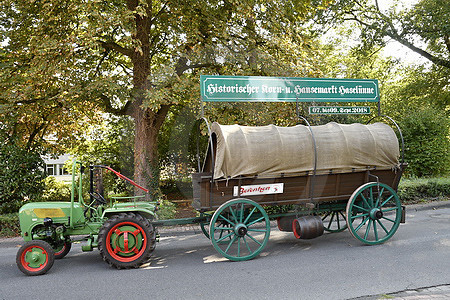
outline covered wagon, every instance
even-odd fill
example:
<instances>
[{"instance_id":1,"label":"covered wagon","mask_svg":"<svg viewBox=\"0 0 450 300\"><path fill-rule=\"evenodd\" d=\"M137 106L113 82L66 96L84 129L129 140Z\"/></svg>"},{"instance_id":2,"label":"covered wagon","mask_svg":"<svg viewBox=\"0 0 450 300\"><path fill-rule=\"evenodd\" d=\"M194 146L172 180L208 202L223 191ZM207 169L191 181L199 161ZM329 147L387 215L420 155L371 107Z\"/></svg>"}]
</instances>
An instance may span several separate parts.
<instances>
[{"instance_id":1,"label":"covered wagon","mask_svg":"<svg viewBox=\"0 0 450 300\"><path fill-rule=\"evenodd\" d=\"M232 260L246 260L259 254L266 244L270 233L270 220L277 220L279 230L292 231L297 238L312 238L321 235L323 231L338 232L347 228L356 239L368 244L377 244L387 241L396 231L404 214L396 191L405 164L399 161L400 152L398 139L393 129L385 123L363 124L340 124L332 122L325 125L315 126L298 125L291 127L222 125L214 122L210 128L210 140L202 172L192 174L194 195L193 206L202 213L213 212L209 224L204 223L204 231L211 239L213 246L224 256Z\"/></svg>"}]
</instances>

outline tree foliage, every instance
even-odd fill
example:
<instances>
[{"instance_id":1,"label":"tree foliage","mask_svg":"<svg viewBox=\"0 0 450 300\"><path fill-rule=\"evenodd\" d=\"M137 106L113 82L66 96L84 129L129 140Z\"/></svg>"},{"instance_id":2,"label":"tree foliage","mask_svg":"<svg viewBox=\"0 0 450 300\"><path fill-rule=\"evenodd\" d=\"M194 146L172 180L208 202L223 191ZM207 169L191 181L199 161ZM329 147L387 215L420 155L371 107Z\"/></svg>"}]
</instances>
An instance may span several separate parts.
<instances>
[{"instance_id":1,"label":"tree foliage","mask_svg":"<svg viewBox=\"0 0 450 300\"><path fill-rule=\"evenodd\" d=\"M91 126L90 130L85 133L87 139L80 139L71 150L72 153L76 153L77 159L88 165L107 165L115 169L119 170L126 176L133 176L133 140L134 136L133 127L133 121L128 117L120 117L112 115L105 115L105 119L102 124L95 126Z\"/></svg>"},{"instance_id":2,"label":"tree foliage","mask_svg":"<svg viewBox=\"0 0 450 300\"><path fill-rule=\"evenodd\" d=\"M69 150L76 155L77 160L82 161L85 166L96 165L103 165L108 166L128 177L132 179L133 173L133 148L134 130L133 121L127 116L104 115L105 119L102 124L95 126L91 126L90 130L85 133L86 139L80 139L76 145ZM132 195L132 186L109 171L96 169L102 172L103 189L106 197L110 194L123 194L126 196ZM88 169L85 174L88 175Z\"/></svg>"},{"instance_id":3,"label":"tree foliage","mask_svg":"<svg viewBox=\"0 0 450 300\"><path fill-rule=\"evenodd\" d=\"M435 64L443 67L450 68L450 28L447 23L450 18L450 7L447 0L421 0L416 4L410 8L402 8L399 2L391 2L389 7L382 7L378 0L364 0L360 1L348 0L338 0L327 10L322 11L317 17L317 21L322 25L326 24L330 26L344 22L352 22L359 28L362 48L372 48L373 45L385 45L389 39L394 40L405 46L426 58Z\"/></svg>"},{"instance_id":4,"label":"tree foliage","mask_svg":"<svg viewBox=\"0 0 450 300\"><path fill-rule=\"evenodd\" d=\"M15 213L24 204L29 201L35 201L39 199L43 188L43 180L45 177L43 160L37 152L25 149L18 145L13 143L2 143L0 146L0 214L7 213Z\"/></svg>"},{"instance_id":5,"label":"tree foliage","mask_svg":"<svg viewBox=\"0 0 450 300\"><path fill-rule=\"evenodd\" d=\"M414 111L410 111L401 121L400 124L402 128L405 140L406 149L405 154L405 159L409 164L407 172L414 176L432 176L448 174L450 163L450 156L448 152L450 148L450 141L448 137L450 129L450 123L448 117L444 115L441 111L431 108L426 108Z\"/></svg>"},{"instance_id":6,"label":"tree foliage","mask_svg":"<svg viewBox=\"0 0 450 300\"><path fill-rule=\"evenodd\" d=\"M71 145L73 135L80 135L88 121L92 123L96 105L86 97L81 97L81 88L87 81L86 70L85 66L91 59L72 37L73 23L77 16L68 3L52 1L1 1L0 6L0 39L1 43L0 52L1 61L0 76L0 108L1 126L7 140L13 140L27 149L36 149L40 147L56 153L62 152L65 145ZM58 143L48 143L50 135L52 140L58 139Z\"/></svg>"},{"instance_id":7,"label":"tree foliage","mask_svg":"<svg viewBox=\"0 0 450 300\"><path fill-rule=\"evenodd\" d=\"M39 117L44 121L49 119L50 106L61 111L54 114L89 114L99 107L111 113L133 117L135 125L134 159L135 171L134 178L141 184L149 186L149 177L155 179L158 133L171 107L192 100L186 93L197 79L198 72L219 74L284 75L316 75L314 43L302 26L325 1L300 0L278 1L240 0L187 1L171 0L162 1L138 0L97 1L71 0L14 1L6 0L1 3L2 23L0 27L2 41L6 42L1 55L7 59L2 77L7 78L0 99L15 107L27 106L34 103L36 112L43 111ZM53 126L56 131L67 126Z\"/></svg>"},{"instance_id":8,"label":"tree foliage","mask_svg":"<svg viewBox=\"0 0 450 300\"><path fill-rule=\"evenodd\" d=\"M427 108L433 108L443 113L448 117L450 113L450 91L448 85L450 77L450 70L444 67L434 66L429 68L419 65L399 67L392 74L393 78L386 83L387 87L384 92L384 106L389 113L397 119L401 119L412 111Z\"/></svg>"}]
</instances>

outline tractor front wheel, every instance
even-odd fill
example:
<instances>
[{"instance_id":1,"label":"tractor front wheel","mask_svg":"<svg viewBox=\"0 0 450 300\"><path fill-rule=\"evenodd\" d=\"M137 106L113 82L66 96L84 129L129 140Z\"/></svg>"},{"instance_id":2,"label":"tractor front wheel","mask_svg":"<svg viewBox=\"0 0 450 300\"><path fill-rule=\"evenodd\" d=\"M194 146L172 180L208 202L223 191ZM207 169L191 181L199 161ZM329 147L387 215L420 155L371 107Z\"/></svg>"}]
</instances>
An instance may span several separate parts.
<instances>
[{"instance_id":1,"label":"tractor front wheel","mask_svg":"<svg viewBox=\"0 0 450 300\"><path fill-rule=\"evenodd\" d=\"M99 233L99 242L98 247L103 260L112 266L119 269L139 267L143 263L148 260L154 247L156 241L155 232L149 221L138 214L130 213L121 213L121 214L113 216L104 223Z\"/></svg>"},{"instance_id":2,"label":"tractor front wheel","mask_svg":"<svg viewBox=\"0 0 450 300\"><path fill-rule=\"evenodd\" d=\"M46 273L52 266L54 262L55 257L54 252L52 248L47 242L40 240L33 240L25 243L19 250L16 257L16 263L20 271L27 275L33 276L38 275L42 275Z\"/></svg>"},{"instance_id":3,"label":"tractor front wheel","mask_svg":"<svg viewBox=\"0 0 450 300\"><path fill-rule=\"evenodd\" d=\"M53 248L55 253L55 259L61 259L67 255L70 252L72 243L69 241L64 241L64 242Z\"/></svg>"}]
</instances>

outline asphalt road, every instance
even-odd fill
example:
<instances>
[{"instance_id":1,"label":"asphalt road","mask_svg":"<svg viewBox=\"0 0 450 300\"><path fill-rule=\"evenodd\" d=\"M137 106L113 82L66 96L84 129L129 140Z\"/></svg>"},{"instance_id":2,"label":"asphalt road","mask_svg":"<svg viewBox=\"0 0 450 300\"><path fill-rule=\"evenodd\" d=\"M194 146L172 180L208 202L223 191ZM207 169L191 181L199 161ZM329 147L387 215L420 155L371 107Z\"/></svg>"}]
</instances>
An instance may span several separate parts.
<instances>
[{"instance_id":1,"label":"asphalt road","mask_svg":"<svg viewBox=\"0 0 450 300\"><path fill-rule=\"evenodd\" d=\"M45 276L27 277L18 270L15 264L15 256L18 248L10 241L0 246L0 299L193 299L347 299L364 296L392 293L409 289L450 284L450 208L418 210L409 209L407 213L407 223L401 225L394 237L385 244L373 246L365 246L352 237L348 231L332 234L327 234L312 240L298 240L290 233L283 233L273 228L269 242L261 255L251 261L231 262L220 257L206 238L200 234L190 235L164 236L155 251L150 264L134 270L114 270L102 261L98 252L83 253L79 244L74 246L66 258L56 261L53 267Z\"/></svg>"}]
</instances>

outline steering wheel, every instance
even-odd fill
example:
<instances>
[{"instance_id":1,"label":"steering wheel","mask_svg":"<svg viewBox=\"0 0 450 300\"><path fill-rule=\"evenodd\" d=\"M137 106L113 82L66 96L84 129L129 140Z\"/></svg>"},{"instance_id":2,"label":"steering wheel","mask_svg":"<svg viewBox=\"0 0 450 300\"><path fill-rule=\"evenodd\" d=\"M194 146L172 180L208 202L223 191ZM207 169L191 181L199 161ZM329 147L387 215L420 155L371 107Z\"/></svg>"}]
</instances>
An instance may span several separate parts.
<instances>
[{"instance_id":1,"label":"steering wheel","mask_svg":"<svg viewBox=\"0 0 450 300\"><path fill-rule=\"evenodd\" d=\"M90 193L92 192L88 193L95 199L96 204L107 204L107 200L100 194L98 192L94 192Z\"/></svg>"}]
</instances>

